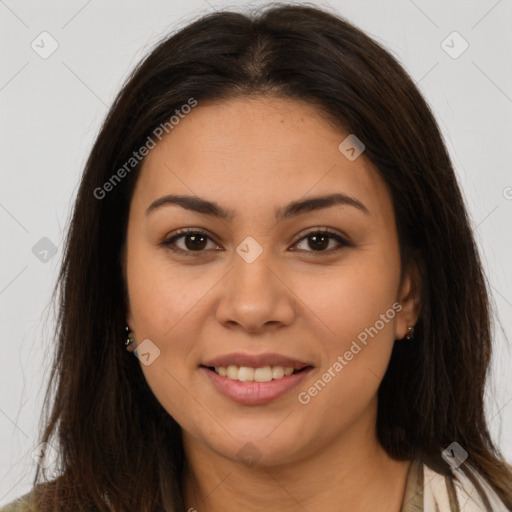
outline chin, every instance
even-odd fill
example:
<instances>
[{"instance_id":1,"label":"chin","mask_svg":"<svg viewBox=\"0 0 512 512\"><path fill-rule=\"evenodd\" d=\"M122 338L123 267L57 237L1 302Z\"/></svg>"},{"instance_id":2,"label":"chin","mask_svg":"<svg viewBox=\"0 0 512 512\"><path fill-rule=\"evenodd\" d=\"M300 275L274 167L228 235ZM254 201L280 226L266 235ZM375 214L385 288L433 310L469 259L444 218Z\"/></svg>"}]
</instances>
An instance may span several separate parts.
<instances>
[{"instance_id":1,"label":"chin","mask_svg":"<svg viewBox=\"0 0 512 512\"><path fill-rule=\"evenodd\" d=\"M249 436L246 432L238 434L231 431L232 437L227 434L223 436L222 440L217 437L213 439L203 439L204 443L221 456L232 461L238 462L248 467L270 467L284 465L292 463L305 456L303 444L304 440L300 436L294 437L289 435L282 438L273 438L262 436L260 431L260 435ZM312 454L315 450L311 449ZM272 428L267 431L271 432Z\"/></svg>"}]
</instances>

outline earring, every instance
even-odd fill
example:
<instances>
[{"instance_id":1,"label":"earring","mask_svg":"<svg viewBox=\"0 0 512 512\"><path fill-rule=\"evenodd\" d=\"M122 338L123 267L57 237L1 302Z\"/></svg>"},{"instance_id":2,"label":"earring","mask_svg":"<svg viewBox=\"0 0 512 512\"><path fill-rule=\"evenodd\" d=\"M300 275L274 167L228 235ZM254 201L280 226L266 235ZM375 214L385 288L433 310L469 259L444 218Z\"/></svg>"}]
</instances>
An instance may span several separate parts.
<instances>
[{"instance_id":1,"label":"earring","mask_svg":"<svg viewBox=\"0 0 512 512\"><path fill-rule=\"evenodd\" d=\"M135 342L135 340L133 336L130 336L131 332L131 330L129 326L127 325L126 324L125 329L127 333L127 337L125 341L125 348L128 350L130 350L131 345Z\"/></svg>"},{"instance_id":2,"label":"earring","mask_svg":"<svg viewBox=\"0 0 512 512\"><path fill-rule=\"evenodd\" d=\"M408 326L408 331L404 338L404 339L408 340L412 340L414 335L414 326Z\"/></svg>"}]
</instances>

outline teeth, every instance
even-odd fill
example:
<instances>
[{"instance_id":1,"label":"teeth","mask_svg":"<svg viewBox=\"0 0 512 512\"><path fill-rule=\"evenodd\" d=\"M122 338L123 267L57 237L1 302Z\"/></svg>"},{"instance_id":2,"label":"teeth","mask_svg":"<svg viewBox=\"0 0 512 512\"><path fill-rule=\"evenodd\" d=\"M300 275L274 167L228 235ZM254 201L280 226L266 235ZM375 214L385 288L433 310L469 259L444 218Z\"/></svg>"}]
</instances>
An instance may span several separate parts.
<instances>
[{"instance_id":1,"label":"teeth","mask_svg":"<svg viewBox=\"0 0 512 512\"><path fill-rule=\"evenodd\" d=\"M255 371L253 368L247 367L240 367L238 370L238 380L243 381L241 382L254 381L255 379Z\"/></svg>"},{"instance_id":2,"label":"teeth","mask_svg":"<svg viewBox=\"0 0 512 512\"><path fill-rule=\"evenodd\" d=\"M256 368L234 365L230 365L226 367L215 367L215 372L222 376L226 377L233 380L238 380L242 382L269 382L273 380L292 375L294 371L294 367L272 366L267 366Z\"/></svg>"},{"instance_id":3,"label":"teeth","mask_svg":"<svg viewBox=\"0 0 512 512\"><path fill-rule=\"evenodd\" d=\"M280 366L274 366L272 369L272 378L274 379L278 379L283 377L285 373L284 372L284 367Z\"/></svg>"}]
</instances>

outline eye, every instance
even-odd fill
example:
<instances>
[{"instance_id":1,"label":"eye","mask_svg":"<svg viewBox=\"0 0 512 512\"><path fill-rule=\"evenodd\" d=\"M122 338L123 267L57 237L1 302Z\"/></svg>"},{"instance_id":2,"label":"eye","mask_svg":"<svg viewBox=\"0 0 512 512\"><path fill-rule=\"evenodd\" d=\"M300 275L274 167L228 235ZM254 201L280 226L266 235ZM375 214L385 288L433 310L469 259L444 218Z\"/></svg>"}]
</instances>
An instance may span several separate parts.
<instances>
[{"instance_id":1,"label":"eye","mask_svg":"<svg viewBox=\"0 0 512 512\"><path fill-rule=\"evenodd\" d=\"M212 241L208 234L206 232L196 229L185 229L179 231L178 234L163 242L163 245L168 247L175 252L180 252L188 256L192 253L197 252L201 253L207 244L208 240ZM183 241L184 247L176 247L175 245L177 241Z\"/></svg>"},{"instance_id":2,"label":"eye","mask_svg":"<svg viewBox=\"0 0 512 512\"><path fill-rule=\"evenodd\" d=\"M165 246L176 252L182 253L186 256L199 256L207 247L208 241L212 242L214 246L214 250L220 250L219 246L215 244L209 235L204 231L197 229L182 229L174 236L161 243ZM308 233L296 242L293 246L298 246L308 240L313 241L308 244L314 249L310 251L306 249L298 249L307 252L317 252L328 253L335 252L344 247L352 247L354 246L338 233L327 228L316 228L315 230ZM332 240L337 242L339 246L326 250ZM178 246L178 242L183 242L182 248Z\"/></svg>"},{"instance_id":3,"label":"eye","mask_svg":"<svg viewBox=\"0 0 512 512\"><path fill-rule=\"evenodd\" d=\"M311 231L301 238L294 246L297 246L306 241L310 240L309 247L314 249L311 251L306 250L306 252L320 252L327 253L335 252L344 247L352 247L354 246L338 233L327 228L317 228L313 231ZM340 246L325 250L331 241L337 242Z\"/></svg>"}]
</instances>

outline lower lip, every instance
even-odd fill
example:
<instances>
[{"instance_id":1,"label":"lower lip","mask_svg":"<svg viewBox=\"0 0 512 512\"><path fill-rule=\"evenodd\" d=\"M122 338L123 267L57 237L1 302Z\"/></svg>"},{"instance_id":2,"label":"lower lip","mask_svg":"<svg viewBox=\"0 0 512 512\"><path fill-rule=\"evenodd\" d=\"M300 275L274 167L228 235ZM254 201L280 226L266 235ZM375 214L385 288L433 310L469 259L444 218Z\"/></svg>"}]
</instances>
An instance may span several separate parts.
<instances>
[{"instance_id":1,"label":"lower lip","mask_svg":"<svg viewBox=\"0 0 512 512\"><path fill-rule=\"evenodd\" d=\"M253 405L265 404L284 395L301 383L313 368L307 368L301 372L270 381L261 383L257 382L242 382L224 377L205 367L199 367L204 372L205 372L210 381L221 394L240 404Z\"/></svg>"}]
</instances>

